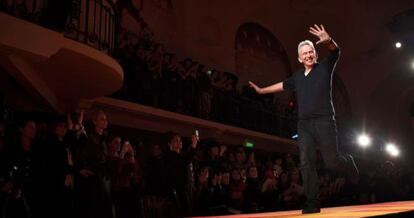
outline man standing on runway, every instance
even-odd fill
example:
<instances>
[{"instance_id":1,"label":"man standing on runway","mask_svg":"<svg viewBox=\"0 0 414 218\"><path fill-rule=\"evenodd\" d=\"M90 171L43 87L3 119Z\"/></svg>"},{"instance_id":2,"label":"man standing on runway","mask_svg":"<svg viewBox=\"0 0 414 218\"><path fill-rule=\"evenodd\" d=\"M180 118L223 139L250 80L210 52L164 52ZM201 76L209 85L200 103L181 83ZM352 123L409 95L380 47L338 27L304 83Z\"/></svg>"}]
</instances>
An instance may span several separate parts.
<instances>
[{"instance_id":1,"label":"man standing on runway","mask_svg":"<svg viewBox=\"0 0 414 218\"><path fill-rule=\"evenodd\" d=\"M318 144L326 167L331 169L344 171L349 176L354 176L358 175L358 170L351 155L343 155L339 153L337 143L337 131L335 119L335 112L332 100L332 78L334 70L340 54L340 50L337 44L326 31L323 25L315 25L309 28L309 32L320 39L316 44L325 44L331 53L322 62L317 62L318 55L312 42L308 40L300 42L298 46L298 61L303 64L304 68L299 70L287 79L264 88L259 87L253 83L249 82L250 87L254 88L257 93L262 94L274 93L286 90L291 91L296 91L298 106L298 114L299 118L298 127L300 158L300 167L305 193L307 200L302 213L316 213L320 212L320 202L318 198L319 190L319 186L316 165L316 147Z\"/></svg>"}]
</instances>

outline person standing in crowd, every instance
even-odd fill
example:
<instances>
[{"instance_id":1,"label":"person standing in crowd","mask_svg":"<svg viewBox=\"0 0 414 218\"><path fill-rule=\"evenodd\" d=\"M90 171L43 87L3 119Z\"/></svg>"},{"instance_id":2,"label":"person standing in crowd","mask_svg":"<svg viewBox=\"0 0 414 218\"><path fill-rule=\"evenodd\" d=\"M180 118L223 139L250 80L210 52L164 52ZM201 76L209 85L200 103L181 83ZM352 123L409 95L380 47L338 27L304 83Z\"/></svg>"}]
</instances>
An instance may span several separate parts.
<instances>
[{"instance_id":1,"label":"person standing in crowd","mask_svg":"<svg viewBox=\"0 0 414 218\"><path fill-rule=\"evenodd\" d=\"M38 156L33 146L36 132L36 123L31 119L26 119L19 128L20 134L16 139L7 150L4 151L0 157L0 193L1 197L0 201L2 216L9 217L30 217L34 212L33 210L38 207L34 204L38 203L34 199L36 188L36 184L34 184L33 179L35 172L34 161L35 163Z\"/></svg>"},{"instance_id":2,"label":"person standing in crowd","mask_svg":"<svg viewBox=\"0 0 414 218\"><path fill-rule=\"evenodd\" d=\"M138 162L135 157L135 152L129 140L126 140L121 147L121 137L117 135L109 136L108 144L107 163L110 170L111 178L111 194L114 205L117 218L136 218L139 214L139 209L138 193L141 183L142 174Z\"/></svg>"},{"instance_id":3,"label":"person standing in crowd","mask_svg":"<svg viewBox=\"0 0 414 218\"><path fill-rule=\"evenodd\" d=\"M93 126L92 130L87 133L82 134L79 140L78 162L77 166L79 174L78 181L78 196L79 218L113 218L113 206L110 199L110 176L106 160L106 135L105 131L108 124L107 116L101 109L93 113L92 120ZM78 124L82 125L82 121Z\"/></svg>"},{"instance_id":4,"label":"person standing in crowd","mask_svg":"<svg viewBox=\"0 0 414 218\"><path fill-rule=\"evenodd\" d=\"M319 188L318 178L316 168L316 145L319 145L325 163L328 168L345 170L350 175L358 175L358 170L351 155L343 155L339 153L337 143L337 131L335 117L335 112L332 99L332 79L334 70L340 55L340 50L337 44L331 37L325 29L323 25L310 27L309 32L320 39L316 44L322 44L326 45L330 52L327 58L317 63L318 55L312 42L308 40L300 42L298 46L298 61L303 65L304 69L299 70L289 78L262 89L252 82L248 83L257 93L262 94L274 93L286 90L291 91L296 91L299 119L298 128L301 168L301 172L307 201L302 213L316 213L320 212L320 202L318 198Z\"/></svg>"},{"instance_id":5,"label":"person standing in crowd","mask_svg":"<svg viewBox=\"0 0 414 218\"><path fill-rule=\"evenodd\" d=\"M39 169L40 175L35 177L39 180L39 187L42 191L37 198L41 201L39 211L39 217L51 218L56 217L71 217L73 214L73 205L72 196L74 181L74 163L70 149L70 142L75 141L69 138L74 134L68 134L68 120L66 117L58 116L52 124L52 132L47 137L41 148L41 157L39 161Z\"/></svg>"},{"instance_id":6,"label":"person standing in crowd","mask_svg":"<svg viewBox=\"0 0 414 218\"><path fill-rule=\"evenodd\" d=\"M167 165L167 177L169 182L169 190L176 200L179 215L182 216L188 215L191 208L190 201L191 203L191 195L190 190L192 190L192 186L191 181L193 181L192 174L192 163L195 153L197 145L199 139L198 136L194 135L191 138L191 144L188 150L182 153L182 145L181 136L178 134L170 131L167 135L167 142L169 150L166 153L165 157L165 161Z\"/></svg>"}]
</instances>

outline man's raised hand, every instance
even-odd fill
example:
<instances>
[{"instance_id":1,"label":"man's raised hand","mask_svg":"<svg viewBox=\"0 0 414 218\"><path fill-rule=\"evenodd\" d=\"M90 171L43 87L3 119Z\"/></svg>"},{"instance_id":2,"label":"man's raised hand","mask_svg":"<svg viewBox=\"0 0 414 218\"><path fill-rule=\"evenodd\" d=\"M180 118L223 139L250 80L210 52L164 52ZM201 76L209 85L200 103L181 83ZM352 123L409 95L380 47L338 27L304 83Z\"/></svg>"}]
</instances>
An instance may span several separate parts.
<instances>
[{"instance_id":1,"label":"man's raised hand","mask_svg":"<svg viewBox=\"0 0 414 218\"><path fill-rule=\"evenodd\" d=\"M327 33L323 25L322 24L319 26L315 24L314 25L314 26L309 28L309 33L310 33L318 37L319 39L320 40L316 42L316 44L325 43L329 42L331 39L330 35Z\"/></svg>"}]
</instances>

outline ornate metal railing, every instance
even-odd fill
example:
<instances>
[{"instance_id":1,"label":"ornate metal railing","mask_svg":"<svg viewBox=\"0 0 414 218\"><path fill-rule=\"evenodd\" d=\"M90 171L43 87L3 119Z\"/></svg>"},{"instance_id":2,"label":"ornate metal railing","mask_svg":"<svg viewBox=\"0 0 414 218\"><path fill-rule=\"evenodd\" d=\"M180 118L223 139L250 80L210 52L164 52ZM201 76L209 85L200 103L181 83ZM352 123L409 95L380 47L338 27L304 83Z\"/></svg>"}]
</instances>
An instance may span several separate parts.
<instances>
[{"instance_id":1,"label":"ornate metal railing","mask_svg":"<svg viewBox=\"0 0 414 218\"><path fill-rule=\"evenodd\" d=\"M0 11L17 17L63 33L67 37L78 41L110 54L116 45L118 24L117 8L112 0L0 0Z\"/></svg>"}]
</instances>

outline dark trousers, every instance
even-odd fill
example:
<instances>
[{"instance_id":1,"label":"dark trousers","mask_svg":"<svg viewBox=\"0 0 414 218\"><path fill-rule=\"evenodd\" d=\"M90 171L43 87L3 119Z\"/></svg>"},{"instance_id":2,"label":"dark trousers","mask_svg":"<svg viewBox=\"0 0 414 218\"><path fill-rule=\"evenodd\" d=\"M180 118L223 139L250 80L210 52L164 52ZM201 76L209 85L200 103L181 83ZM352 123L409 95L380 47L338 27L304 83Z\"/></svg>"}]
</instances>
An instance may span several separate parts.
<instances>
[{"instance_id":1,"label":"dark trousers","mask_svg":"<svg viewBox=\"0 0 414 218\"><path fill-rule=\"evenodd\" d=\"M77 200L78 213L79 213L77 217L82 218L113 218L113 208L112 201L110 197L110 183L105 177L98 175L93 176L87 177L80 176L77 181L78 181L78 185L77 189L78 193Z\"/></svg>"},{"instance_id":2,"label":"dark trousers","mask_svg":"<svg viewBox=\"0 0 414 218\"><path fill-rule=\"evenodd\" d=\"M335 120L331 117L320 117L322 118L317 118L305 120L300 120L298 124L298 132L299 138L298 138L300 154L300 166L305 194L307 198L307 202L318 202L319 186L316 164L316 150L318 145L326 168L334 170L344 170L343 165L347 165L347 159L339 153L337 139L337 129Z\"/></svg>"}]
</instances>

